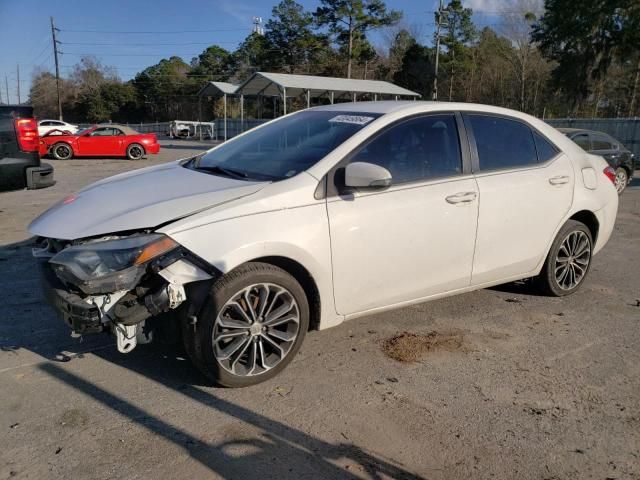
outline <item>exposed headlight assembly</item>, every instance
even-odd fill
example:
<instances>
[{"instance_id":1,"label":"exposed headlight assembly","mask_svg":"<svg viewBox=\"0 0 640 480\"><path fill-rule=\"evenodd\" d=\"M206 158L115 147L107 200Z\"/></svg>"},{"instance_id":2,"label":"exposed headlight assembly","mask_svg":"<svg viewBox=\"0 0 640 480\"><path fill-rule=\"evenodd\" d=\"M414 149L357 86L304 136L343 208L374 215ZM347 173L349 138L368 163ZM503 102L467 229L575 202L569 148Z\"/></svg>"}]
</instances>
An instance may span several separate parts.
<instances>
[{"instance_id":1,"label":"exposed headlight assembly","mask_svg":"<svg viewBox=\"0 0 640 480\"><path fill-rule=\"evenodd\" d=\"M146 264L150 261L169 252L179 245L173 240L162 234L148 234L112 240L90 242L66 248L49 260L57 276L63 281L76 286L87 294L110 292L121 290L128 290L136 286L145 272Z\"/></svg>"}]
</instances>

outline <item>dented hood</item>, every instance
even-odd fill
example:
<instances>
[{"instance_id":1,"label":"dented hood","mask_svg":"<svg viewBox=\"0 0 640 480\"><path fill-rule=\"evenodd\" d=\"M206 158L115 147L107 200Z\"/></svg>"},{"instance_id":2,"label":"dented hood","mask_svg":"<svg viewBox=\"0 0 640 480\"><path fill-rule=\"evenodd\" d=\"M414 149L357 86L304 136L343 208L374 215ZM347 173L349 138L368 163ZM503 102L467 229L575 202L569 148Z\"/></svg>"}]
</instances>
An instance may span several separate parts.
<instances>
[{"instance_id":1,"label":"dented hood","mask_svg":"<svg viewBox=\"0 0 640 480\"><path fill-rule=\"evenodd\" d=\"M184 168L176 162L120 174L95 183L55 204L31 223L28 228L31 234L45 237L70 240L124 231L151 228L236 199L255 193L265 186L266 182L251 182L213 175Z\"/></svg>"}]
</instances>

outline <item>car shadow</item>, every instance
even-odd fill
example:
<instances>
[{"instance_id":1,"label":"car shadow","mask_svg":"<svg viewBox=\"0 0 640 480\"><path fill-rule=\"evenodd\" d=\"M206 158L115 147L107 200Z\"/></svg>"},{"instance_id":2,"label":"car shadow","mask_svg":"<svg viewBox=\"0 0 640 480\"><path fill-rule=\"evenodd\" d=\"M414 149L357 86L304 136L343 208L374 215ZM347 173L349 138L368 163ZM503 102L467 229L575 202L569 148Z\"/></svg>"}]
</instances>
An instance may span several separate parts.
<instances>
[{"instance_id":1,"label":"car shadow","mask_svg":"<svg viewBox=\"0 0 640 480\"><path fill-rule=\"evenodd\" d=\"M0 350L19 354L21 350L28 350L38 355L39 361L28 365L123 416L141 428L179 447L197 462L222 478L255 478L256 472L268 472L265 478L297 478L354 479L358 478L419 480L423 478L350 442L328 442L250 409L225 400L216 394L219 389L211 388L210 382L191 365L180 346L159 344L144 345L127 355L118 354L110 335L89 335L82 342L70 339L68 328L42 300L37 261L31 256L32 239L0 247L0 286L11 286L16 295L0 304ZM234 418L259 430L260 434L254 438L227 438L217 443L204 441L194 432L177 427L157 412L142 408L124 395L111 392L66 366L71 359L89 354L96 358L136 373L181 396L187 405L191 403ZM351 466L348 470L337 464L345 462Z\"/></svg>"},{"instance_id":2,"label":"car shadow","mask_svg":"<svg viewBox=\"0 0 640 480\"><path fill-rule=\"evenodd\" d=\"M534 283L532 278L518 281L502 284L487 288L489 290L519 295L538 296L545 296L545 294L539 290Z\"/></svg>"}]
</instances>

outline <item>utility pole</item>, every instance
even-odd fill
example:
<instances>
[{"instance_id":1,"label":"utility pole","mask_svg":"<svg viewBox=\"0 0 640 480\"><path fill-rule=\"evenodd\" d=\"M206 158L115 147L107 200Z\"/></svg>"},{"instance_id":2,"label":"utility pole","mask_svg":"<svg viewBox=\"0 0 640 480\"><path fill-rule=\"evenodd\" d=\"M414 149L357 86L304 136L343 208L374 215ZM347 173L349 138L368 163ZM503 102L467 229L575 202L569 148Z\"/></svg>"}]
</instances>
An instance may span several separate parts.
<instances>
[{"instance_id":1,"label":"utility pole","mask_svg":"<svg viewBox=\"0 0 640 480\"><path fill-rule=\"evenodd\" d=\"M17 91L18 105L22 104L21 103L20 92L20 75L19 64L17 64Z\"/></svg>"},{"instance_id":2,"label":"utility pole","mask_svg":"<svg viewBox=\"0 0 640 480\"><path fill-rule=\"evenodd\" d=\"M437 18L436 35L436 42L435 65L435 70L432 91L432 100L437 102L438 96L438 84L437 86L439 63L441 27L443 23L443 19L445 12L444 4L444 0L440 0L439 5L438 11L436 13Z\"/></svg>"},{"instance_id":3,"label":"utility pole","mask_svg":"<svg viewBox=\"0 0 640 480\"><path fill-rule=\"evenodd\" d=\"M59 120L63 120L61 104L60 87L59 67L58 54L58 42L56 38L56 32L59 30L55 28L54 23L53 17L50 17L51 25L52 37L54 54L56 75L56 86L57 94L58 112Z\"/></svg>"},{"instance_id":4,"label":"utility pole","mask_svg":"<svg viewBox=\"0 0 640 480\"><path fill-rule=\"evenodd\" d=\"M9 97L8 82L6 74L5 77L5 87L6 99L8 105L10 102Z\"/></svg>"}]
</instances>

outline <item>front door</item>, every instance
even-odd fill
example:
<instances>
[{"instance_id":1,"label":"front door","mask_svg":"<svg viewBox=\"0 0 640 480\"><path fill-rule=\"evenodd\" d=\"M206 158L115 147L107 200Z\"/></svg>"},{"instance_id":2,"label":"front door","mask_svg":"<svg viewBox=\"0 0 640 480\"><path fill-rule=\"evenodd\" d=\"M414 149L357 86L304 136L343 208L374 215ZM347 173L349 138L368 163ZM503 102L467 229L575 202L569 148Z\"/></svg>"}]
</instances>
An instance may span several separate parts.
<instances>
[{"instance_id":1,"label":"front door","mask_svg":"<svg viewBox=\"0 0 640 480\"><path fill-rule=\"evenodd\" d=\"M388 128L351 155L349 162L369 162L383 166L391 172L393 178L391 186L383 190L364 190L329 197L327 203L331 240L336 311L346 315L418 299L468 286L470 282L478 209L478 191L475 179L464 169L455 114L434 114L411 118Z\"/></svg>"},{"instance_id":2,"label":"front door","mask_svg":"<svg viewBox=\"0 0 640 480\"><path fill-rule=\"evenodd\" d=\"M85 135L78 138L78 155L97 156L103 155L108 156L121 154L122 132L116 128L110 127L99 127Z\"/></svg>"}]
</instances>

